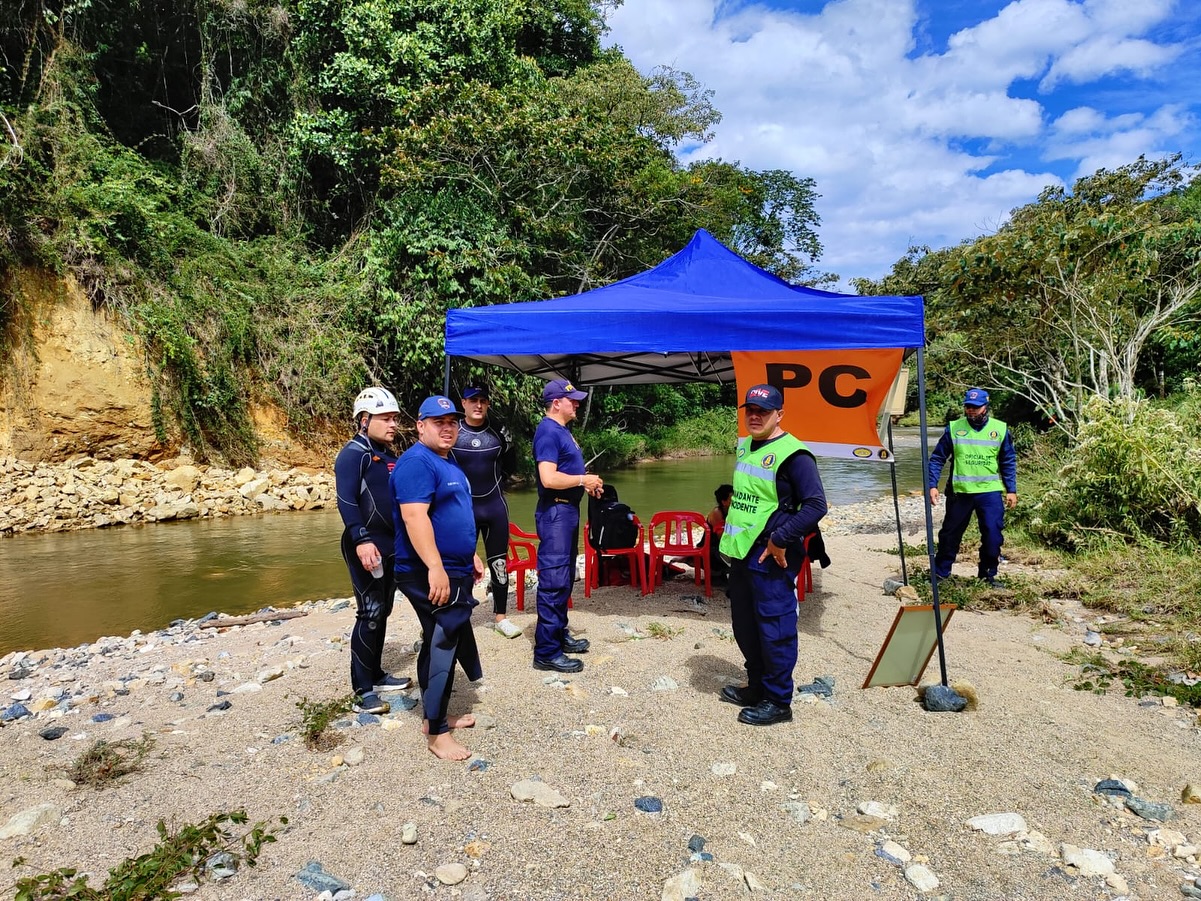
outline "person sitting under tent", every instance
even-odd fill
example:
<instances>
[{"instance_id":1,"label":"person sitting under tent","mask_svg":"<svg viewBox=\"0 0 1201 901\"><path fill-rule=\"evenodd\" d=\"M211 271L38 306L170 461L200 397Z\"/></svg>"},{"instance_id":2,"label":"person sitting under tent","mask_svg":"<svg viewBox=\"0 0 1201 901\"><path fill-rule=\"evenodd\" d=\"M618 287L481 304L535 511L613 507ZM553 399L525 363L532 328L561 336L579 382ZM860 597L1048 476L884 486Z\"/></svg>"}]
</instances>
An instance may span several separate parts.
<instances>
[{"instance_id":1,"label":"person sitting under tent","mask_svg":"<svg viewBox=\"0 0 1201 901\"><path fill-rule=\"evenodd\" d=\"M720 541L725 529L726 519L733 493L733 486L727 483L719 486L714 492L716 504L707 517L706 521L711 533L710 538L710 567L713 581L724 581L728 572L729 566L727 561L720 553L719 549Z\"/></svg>"}]
</instances>

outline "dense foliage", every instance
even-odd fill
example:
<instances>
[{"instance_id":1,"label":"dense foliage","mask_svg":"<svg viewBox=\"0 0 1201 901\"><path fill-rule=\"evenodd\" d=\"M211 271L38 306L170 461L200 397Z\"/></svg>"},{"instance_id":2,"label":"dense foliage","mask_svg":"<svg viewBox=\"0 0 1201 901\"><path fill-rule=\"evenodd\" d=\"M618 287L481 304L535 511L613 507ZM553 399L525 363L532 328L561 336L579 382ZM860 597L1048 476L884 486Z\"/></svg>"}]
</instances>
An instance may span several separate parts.
<instances>
[{"instance_id":1,"label":"dense foliage","mask_svg":"<svg viewBox=\"0 0 1201 901\"><path fill-rule=\"evenodd\" d=\"M1133 399L1176 391L1201 363L1201 182L1177 155L1161 160L1140 160L1076 180L1070 192L1059 186L1047 187L1037 201L1014 211L1009 221L993 234L944 249L912 248L883 280L856 282L862 293L920 293L926 297L932 343L930 369L959 391L974 382L1002 389L1017 413L1074 434L1088 399Z\"/></svg>"},{"instance_id":2,"label":"dense foliage","mask_svg":"<svg viewBox=\"0 0 1201 901\"><path fill-rule=\"evenodd\" d=\"M0 280L23 264L73 274L97 304L119 311L145 340L162 435L179 430L195 453L243 460L255 453L246 407L260 393L281 404L299 430L344 418L348 399L369 380L388 384L408 410L442 381L442 326L446 308L555 296L604 284L657 264L703 226L756 262L794 281L820 281L815 184L783 171L755 172L722 160L682 166L672 152L683 142L705 142L719 117L708 93L686 73L664 68L643 76L617 51L602 49L604 4L581 0L138 0L13 0L0 19ZM517 376L489 374L500 410L525 415L536 393ZM21 339L8 293L0 314L6 342ZM461 384L482 374L464 368L453 375Z\"/></svg>"},{"instance_id":3,"label":"dense foliage","mask_svg":"<svg viewBox=\"0 0 1201 901\"><path fill-rule=\"evenodd\" d=\"M1051 484L1033 506L1027 529L1051 543L1072 548L1117 539L1123 542L1149 539L1182 548L1201 542L1201 393L1192 391L1177 410L1125 399L1109 401L1094 397L1085 404L1076 441Z\"/></svg>"}]
</instances>

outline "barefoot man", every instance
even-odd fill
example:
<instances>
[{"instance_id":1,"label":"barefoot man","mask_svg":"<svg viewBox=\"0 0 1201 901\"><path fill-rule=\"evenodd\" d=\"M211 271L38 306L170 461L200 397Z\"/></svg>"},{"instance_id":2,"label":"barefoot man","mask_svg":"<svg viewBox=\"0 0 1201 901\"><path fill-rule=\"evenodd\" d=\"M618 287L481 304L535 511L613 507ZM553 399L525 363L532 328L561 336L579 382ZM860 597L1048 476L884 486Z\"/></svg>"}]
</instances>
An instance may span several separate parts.
<instances>
[{"instance_id":1,"label":"barefoot man","mask_svg":"<svg viewBox=\"0 0 1201 901\"><path fill-rule=\"evenodd\" d=\"M451 735L450 729L475 726L473 715L447 716L457 661L470 681L482 678L482 670L471 623L472 610L479 603L472 597L472 585L483 577L484 567L476 552L476 533L471 494L465 474L449 457L459 431L461 415L449 398L434 395L421 404L417 418L418 441L397 460L390 482L394 505L397 586L411 603L422 626L422 644L416 665L424 712L423 731L430 751L442 760L466 760L472 753Z\"/></svg>"}]
</instances>

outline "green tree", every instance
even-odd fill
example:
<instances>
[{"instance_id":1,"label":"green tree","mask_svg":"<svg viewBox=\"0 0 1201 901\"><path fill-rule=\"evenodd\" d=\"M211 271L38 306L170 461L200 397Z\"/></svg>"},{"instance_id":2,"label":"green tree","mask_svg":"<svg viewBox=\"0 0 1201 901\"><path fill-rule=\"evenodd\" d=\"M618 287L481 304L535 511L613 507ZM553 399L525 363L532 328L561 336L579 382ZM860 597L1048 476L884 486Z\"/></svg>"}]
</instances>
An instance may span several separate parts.
<instances>
[{"instance_id":1,"label":"green tree","mask_svg":"<svg viewBox=\"0 0 1201 901\"><path fill-rule=\"evenodd\" d=\"M1177 156L1155 161L1145 159L1079 179L1069 192L1059 186L1045 189L1036 202L1014 211L1010 221L994 234L936 253L910 252L885 279L866 288L917 288L927 297L930 328L946 358L959 360L959 368L1029 401L1071 435L1085 400L1090 396L1134 398L1144 391L1139 369L1149 345L1197 321L1201 283L1201 221L1189 205L1176 199L1191 170Z\"/></svg>"}]
</instances>

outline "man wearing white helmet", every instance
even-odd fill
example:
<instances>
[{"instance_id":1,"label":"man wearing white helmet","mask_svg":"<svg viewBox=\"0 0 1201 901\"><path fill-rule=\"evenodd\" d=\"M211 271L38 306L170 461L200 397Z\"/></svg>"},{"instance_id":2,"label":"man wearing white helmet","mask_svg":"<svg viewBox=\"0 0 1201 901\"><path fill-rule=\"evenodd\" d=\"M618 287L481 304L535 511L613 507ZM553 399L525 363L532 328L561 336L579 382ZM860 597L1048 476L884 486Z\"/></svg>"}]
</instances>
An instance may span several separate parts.
<instances>
[{"instance_id":1,"label":"man wearing white helmet","mask_svg":"<svg viewBox=\"0 0 1201 901\"><path fill-rule=\"evenodd\" d=\"M381 662L387 619L392 610L395 591L394 556L395 529L392 517L389 478L397 458L389 448L397 433L399 407L393 395L382 387L370 387L358 394L352 412L358 433L340 450L334 464L338 509L345 527L341 539L341 552L348 568L357 605L356 620L351 635L351 682L358 712L387 713L390 705L379 697L377 691L406 689L411 685L411 678L393 676L384 671Z\"/></svg>"}]
</instances>

